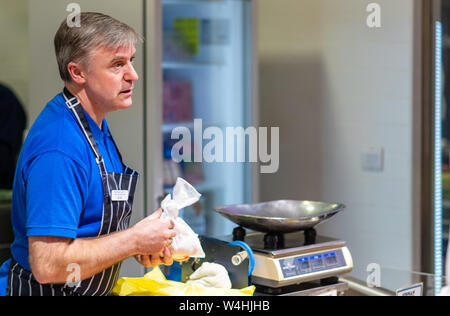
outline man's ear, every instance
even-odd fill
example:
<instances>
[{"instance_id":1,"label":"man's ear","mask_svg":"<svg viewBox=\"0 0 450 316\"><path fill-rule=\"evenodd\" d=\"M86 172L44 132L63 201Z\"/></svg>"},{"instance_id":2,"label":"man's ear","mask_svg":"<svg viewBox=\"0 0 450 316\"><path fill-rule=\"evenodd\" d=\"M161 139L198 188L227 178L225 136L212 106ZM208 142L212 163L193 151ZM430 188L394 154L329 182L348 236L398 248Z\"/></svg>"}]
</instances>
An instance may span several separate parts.
<instances>
[{"instance_id":1,"label":"man's ear","mask_svg":"<svg viewBox=\"0 0 450 316\"><path fill-rule=\"evenodd\" d=\"M85 75L85 71L82 65L78 63L72 62L70 62L67 67L69 73L71 77L74 82L80 85L84 84L86 81Z\"/></svg>"}]
</instances>

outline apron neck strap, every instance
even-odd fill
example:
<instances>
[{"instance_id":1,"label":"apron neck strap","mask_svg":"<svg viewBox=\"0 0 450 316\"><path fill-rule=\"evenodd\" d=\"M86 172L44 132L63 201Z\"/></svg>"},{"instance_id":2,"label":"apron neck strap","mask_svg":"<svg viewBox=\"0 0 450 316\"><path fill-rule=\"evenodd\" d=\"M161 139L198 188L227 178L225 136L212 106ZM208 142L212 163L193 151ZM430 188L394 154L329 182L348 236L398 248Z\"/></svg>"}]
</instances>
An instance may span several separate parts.
<instances>
[{"instance_id":1,"label":"apron neck strap","mask_svg":"<svg viewBox=\"0 0 450 316\"><path fill-rule=\"evenodd\" d=\"M106 171L103 159L98 148L97 142L95 140L87 119L84 113L80 101L76 97L71 94L67 88L64 88L63 93L63 98L64 96L66 106L72 111L75 116L77 121L91 148L96 158L96 161L101 170Z\"/></svg>"}]
</instances>

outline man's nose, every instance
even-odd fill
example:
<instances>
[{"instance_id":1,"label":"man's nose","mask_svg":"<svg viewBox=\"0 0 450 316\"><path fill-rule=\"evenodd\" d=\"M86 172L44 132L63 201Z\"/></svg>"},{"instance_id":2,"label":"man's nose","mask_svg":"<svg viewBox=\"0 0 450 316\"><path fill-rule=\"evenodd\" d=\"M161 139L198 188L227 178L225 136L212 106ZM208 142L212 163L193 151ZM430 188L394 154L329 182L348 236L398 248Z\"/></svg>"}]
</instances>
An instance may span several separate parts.
<instances>
[{"instance_id":1,"label":"man's nose","mask_svg":"<svg viewBox=\"0 0 450 316\"><path fill-rule=\"evenodd\" d=\"M124 78L126 81L130 81L134 82L138 80L139 78L138 74L137 73L132 64L130 64L126 73L125 74Z\"/></svg>"}]
</instances>

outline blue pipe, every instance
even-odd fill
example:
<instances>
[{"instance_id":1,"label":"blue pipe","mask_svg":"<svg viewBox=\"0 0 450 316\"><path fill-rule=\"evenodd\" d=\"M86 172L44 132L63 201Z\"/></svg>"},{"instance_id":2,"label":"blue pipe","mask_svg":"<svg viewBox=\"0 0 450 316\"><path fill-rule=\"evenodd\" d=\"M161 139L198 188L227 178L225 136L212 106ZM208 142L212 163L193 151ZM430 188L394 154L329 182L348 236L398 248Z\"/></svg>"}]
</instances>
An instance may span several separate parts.
<instances>
[{"instance_id":1,"label":"blue pipe","mask_svg":"<svg viewBox=\"0 0 450 316\"><path fill-rule=\"evenodd\" d=\"M248 254L249 262L250 260L248 276L251 276L252 273L254 268L255 264L254 254L252 250L247 243L246 243L242 241L234 241L229 243L230 245L237 246L235 245L242 247Z\"/></svg>"}]
</instances>

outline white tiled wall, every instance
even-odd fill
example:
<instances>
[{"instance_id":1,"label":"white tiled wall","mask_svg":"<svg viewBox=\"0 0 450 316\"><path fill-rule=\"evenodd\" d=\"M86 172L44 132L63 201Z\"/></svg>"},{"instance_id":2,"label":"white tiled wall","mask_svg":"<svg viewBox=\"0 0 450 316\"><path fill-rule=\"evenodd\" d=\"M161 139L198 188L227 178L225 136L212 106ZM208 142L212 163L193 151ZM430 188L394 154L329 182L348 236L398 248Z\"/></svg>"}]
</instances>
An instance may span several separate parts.
<instances>
[{"instance_id":1,"label":"white tiled wall","mask_svg":"<svg viewBox=\"0 0 450 316\"><path fill-rule=\"evenodd\" d=\"M319 233L347 240L356 265L353 275L364 281L367 277L366 267L370 263L379 263L383 267L390 267L411 271L417 269L420 259L416 255L419 245L413 241L419 233L415 228L413 197L413 144L413 140L414 66L414 0L377 0L381 7L382 28L372 29L366 26L366 5L374 1L352 0L282 0L278 1L262 0L260 4L261 108L262 126L280 126L281 141L280 152L280 170L278 174L262 176L261 199L268 200L284 198L299 199L319 199L332 202L341 202L347 205L346 211L319 227ZM366 146L376 146L384 149L384 168L382 172L370 172L362 170L361 156ZM407 273L381 281L384 286L395 289L413 282ZM272 11L286 10L291 17L298 13L298 18L289 20L274 18ZM311 16L305 22L301 18L309 12Z\"/></svg>"}]
</instances>

